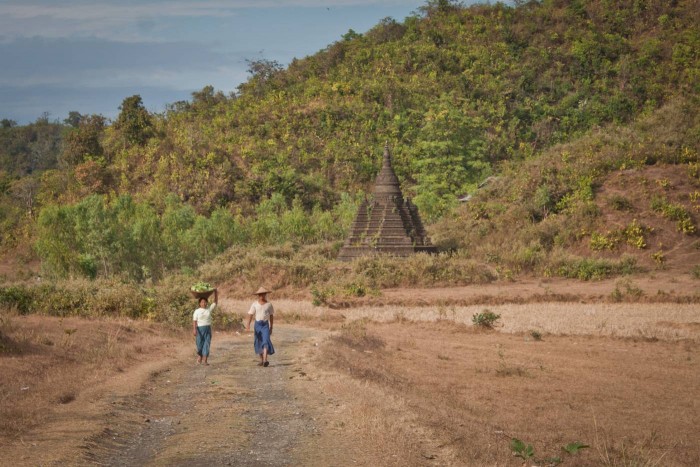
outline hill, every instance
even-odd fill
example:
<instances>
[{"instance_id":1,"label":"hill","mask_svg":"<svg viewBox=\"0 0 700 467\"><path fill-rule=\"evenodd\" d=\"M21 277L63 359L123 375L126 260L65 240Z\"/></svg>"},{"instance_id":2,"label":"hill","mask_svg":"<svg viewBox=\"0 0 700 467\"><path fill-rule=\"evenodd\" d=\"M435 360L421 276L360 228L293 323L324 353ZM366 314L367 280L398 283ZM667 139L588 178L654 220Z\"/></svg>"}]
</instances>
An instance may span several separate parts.
<instances>
[{"instance_id":1,"label":"hill","mask_svg":"<svg viewBox=\"0 0 700 467\"><path fill-rule=\"evenodd\" d=\"M250 246L291 244L296 253L301 245L337 242L319 258L331 258L350 222L359 196L366 192L377 172L381 146L388 140L405 193L418 205L438 246L454 253L437 262L444 268L461 269L468 259L481 272L454 279L457 283L480 277L508 277L522 272L590 278L650 267L673 265L682 256L686 268L696 272L699 125L698 110L700 33L698 1L526 2L511 8L502 4L465 7L445 0L428 1L417 14L402 21L386 18L364 35L351 31L319 53L296 61L285 68L270 60L250 61L250 79L229 97L207 85L187 102L174 102L164 114L149 114L138 95L126 98L114 123L97 116L75 115L63 129L59 154L46 152L39 170L20 169L15 163L21 156L4 146L0 219L5 251L23 251L27 260L38 254L45 274L58 277L121 275L141 282L204 263L235 244L234 256ZM1 130L11 138L25 129L9 125ZM459 195L475 195L465 206L459 206ZM477 186L488 177L494 181L482 189Z\"/></svg>"}]
</instances>

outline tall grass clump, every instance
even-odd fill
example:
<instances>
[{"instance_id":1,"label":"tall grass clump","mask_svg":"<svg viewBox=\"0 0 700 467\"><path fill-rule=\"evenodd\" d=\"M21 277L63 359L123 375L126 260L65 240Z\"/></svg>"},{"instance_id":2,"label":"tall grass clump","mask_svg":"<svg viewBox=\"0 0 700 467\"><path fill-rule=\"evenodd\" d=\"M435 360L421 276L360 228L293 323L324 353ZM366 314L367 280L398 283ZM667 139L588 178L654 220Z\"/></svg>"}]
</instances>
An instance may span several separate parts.
<instances>
[{"instance_id":1,"label":"tall grass clump","mask_svg":"<svg viewBox=\"0 0 700 467\"><path fill-rule=\"evenodd\" d=\"M288 243L277 246L261 246L257 248L242 248L232 247L221 255L201 266L199 270L202 275L215 282L231 281L237 284L236 290L247 290L258 287L260 283L265 283L269 287L277 289L289 286L302 288L316 282L327 282L333 273L331 266L332 262L331 257L335 256L340 244L328 243L310 246Z\"/></svg>"},{"instance_id":2,"label":"tall grass clump","mask_svg":"<svg viewBox=\"0 0 700 467\"><path fill-rule=\"evenodd\" d=\"M616 275L628 275L634 273L636 269L636 260L631 257L625 257L618 261L613 261L605 259L591 258L572 258L562 260L554 266L554 275L569 278L573 278L583 280L598 280L607 278Z\"/></svg>"},{"instance_id":3,"label":"tall grass clump","mask_svg":"<svg viewBox=\"0 0 700 467\"><path fill-rule=\"evenodd\" d=\"M33 294L28 291L25 287L19 286L9 286L5 287L0 287L0 306L14 309L21 314L26 314L32 311L33 301Z\"/></svg>"},{"instance_id":4,"label":"tall grass clump","mask_svg":"<svg viewBox=\"0 0 700 467\"><path fill-rule=\"evenodd\" d=\"M493 281L496 277L490 268L471 259L462 254L446 252L432 255L421 253L404 258L399 258L386 255L367 256L356 259L352 264L352 272L355 276L365 278L375 286L381 288L407 286L433 286L460 285L486 283Z\"/></svg>"},{"instance_id":5,"label":"tall grass clump","mask_svg":"<svg viewBox=\"0 0 700 467\"><path fill-rule=\"evenodd\" d=\"M90 280L82 279L30 285L17 285L0 288L1 305L8 308L13 308L25 314L34 313L49 316L67 317L71 316L88 318L105 317L113 318L125 317L166 323L174 327L191 325L191 313L195 306L194 301L187 291L192 280L184 276L172 276L156 287L144 287L138 284L106 279Z\"/></svg>"}]
</instances>

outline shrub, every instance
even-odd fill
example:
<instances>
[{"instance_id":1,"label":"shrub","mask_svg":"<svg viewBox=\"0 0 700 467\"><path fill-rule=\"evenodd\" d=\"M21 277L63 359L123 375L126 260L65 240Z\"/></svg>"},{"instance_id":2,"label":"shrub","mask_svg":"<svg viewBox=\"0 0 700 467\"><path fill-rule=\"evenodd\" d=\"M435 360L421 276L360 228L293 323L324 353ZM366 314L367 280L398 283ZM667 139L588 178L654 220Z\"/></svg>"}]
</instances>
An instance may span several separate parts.
<instances>
[{"instance_id":1,"label":"shrub","mask_svg":"<svg viewBox=\"0 0 700 467\"><path fill-rule=\"evenodd\" d=\"M659 268L662 268L666 260L664 252L660 250L651 255L652 258Z\"/></svg>"},{"instance_id":2,"label":"shrub","mask_svg":"<svg viewBox=\"0 0 700 467\"><path fill-rule=\"evenodd\" d=\"M582 258L566 260L562 261L556 268L556 274L563 277L585 280L598 280L606 278L616 274L630 274L634 272L636 268L636 260L631 257L627 257L617 262L602 259L590 258Z\"/></svg>"},{"instance_id":3,"label":"shrub","mask_svg":"<svg viewBox=\"0 0 700 467\"><path fill-rule=\"evenodd\" d=\"M0 305L7 307L16 309L21 314L26 314L30 312L32 308L33 295L27 288L16 286L11 286L9 287L4 287L0 288Z\"/></svg>"},{"instance_id":4,"label":"shrub","mask_svg":"<svg viewBox=\"0 0 700 467\"><path fill-rule=\"evenodd\" d=\"M479 327L483 328L492 329L497 322L500 318L500 315L494 313L486 309L480 313L475 313L472 318L473 325Z\"/></svg>"},{"instance_id":5,"label":"shrub","mask_svg":"<svg viewBox=\"0 0 700 467\"><path fill-rule=\"evenodd\" d=\"M21 314L34 313L52 316L77 316L90 318L99 317L125 317L145 319L166 323L174 327L191 326L191 313L194 308L193 300L188 292L190 278L174 276L164 283L150 289L141 288L139 284L109 280L99 280L93 281L79 280L37 285L0 288L0 304L17 308ZM222 317L222 323L228 326L236 323L232 321Z\"/></svg>"},{"instance_id":6,"label":"shrub","mask_svg":"<svg viewBox=\"0 0 700 467\"><path fill-rule=\"evenodd\" d=\"M332 290L325 288L320 289L315 285L313 285L310 290L312 297L312 306L319 306L327 304L330 296L332 295Z\"/></svg>"},{"instance_id":7,"label":"shrub","mask_svg":"<svg viewBox=\"0 0 700 467\"><path fill-rule=\"evenodd\" d=\"M677 227L679 231L687 235L689 235L695 232L696 228L689 213L685 207L679 204L675 204L669 203L666 199L659 197L653 197L651 203L651 207L654 211L659 212L667 219L677 222Z\"/></svg>"},{"instance_id":8,"label":"shrub","mask_svg":"<svg viewBox=\"0 0 700 467\"><path fill-rule=\"evenodd\" d=\"M608 200L608 204L614 209L620 211L633 211L633 206L629 199L619 195L614 195Z\"/></svg>"},{"instance_id":9,"label":"shrub","mask_svg":"<svg viewBox=\"0 0 700 467\"><path fill-rule=\"evenodd\" d=\"M616 248L619 242L619 238L612 232L609 231L605 234L600 234L596 232L591 234L590 247L593 250L597 251L605 249L608 250L612 250Z\"/></svg>"},{"instance_id":10,"label":"shrub","mask_svg":"<svg viewBox=\"0 0 700 467\"><path fill-rule=\"evenodd\" d=\"M646 244L645 233L650 232L650 229L642 225L634 218L631 223L622 230L622 233L627 243L628 244L637 248L642 249L646 248Z\"/></svg>"},{"instance_id":11,"label":"shrub","mask_svg":"<svg viewBox=\"0 0 700 467\"><path fill-rule=\"evenodd\" d=\"M542 334L540 331L534 330L530 330L529 333L533 340L537 341L541 341L542 339Z\"/></svg>"},{"instance_id":12,"label":"shrub","mask_svg":"<svg viewBox=\"0 0 700 467\"><path fill-rule=\"evenodd\" d=\"M620 302L624 300L628 300L633 301L639 300L645 293L630 280L622 280L617 282L615 288L610 295L610 299L615 302Z\"/></svg>"}]
</instances>

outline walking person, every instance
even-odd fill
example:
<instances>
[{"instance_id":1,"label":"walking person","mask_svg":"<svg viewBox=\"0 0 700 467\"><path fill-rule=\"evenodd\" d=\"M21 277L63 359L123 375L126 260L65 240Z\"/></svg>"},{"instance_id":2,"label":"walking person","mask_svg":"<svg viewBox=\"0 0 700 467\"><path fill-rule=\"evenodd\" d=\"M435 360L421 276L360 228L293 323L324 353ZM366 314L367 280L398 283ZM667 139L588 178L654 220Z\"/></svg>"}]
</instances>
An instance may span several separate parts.
<instances>
[{"instance_id":1,"label":"walking person","mask_svg":"<svg viewBox=\"0 0 700 467\"><path fill-rule=\"evenodd\" d=\"M255 317L254 332L254 345L255 353L260 356L260 363L257 365L266 367L269 365L268 356L275 353L270 337L273 331L274 311L272 304L267 301L267 294L271 292L261 286L254 294L258 297L256 301L252 303L248 313L247 331L250 331L251 322Z\"/></svg>"},{"instance_id":2,"label":"walking person","mask_svg":"<svg viewBox=\"0 0 700 467\"><path fill-rule=\"evenodd\" d=\"M214 297L212 305L207 306L208 302L207 298L200 298L198 301L199 307L193 312L193 334L196 339L196 345L198 358L196 363L200 364L209 365L208 358L210 352L210 348L212 333L211 329L212 317L212 313L218 302L218 289L214 289Z\"/></svg>"}]
</instances>

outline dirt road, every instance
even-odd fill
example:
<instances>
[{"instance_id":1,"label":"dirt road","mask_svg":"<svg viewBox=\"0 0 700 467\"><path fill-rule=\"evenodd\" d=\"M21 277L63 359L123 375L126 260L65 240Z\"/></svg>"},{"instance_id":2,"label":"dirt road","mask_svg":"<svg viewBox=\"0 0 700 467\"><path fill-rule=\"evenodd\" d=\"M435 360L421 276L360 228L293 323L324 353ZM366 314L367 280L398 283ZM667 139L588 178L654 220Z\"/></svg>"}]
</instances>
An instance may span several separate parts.
<instances>
[{"instance_id":1,"label":"dirt road","mask_svg":"<svg viewBox=\"0 0 700 467\"><path fill-rule=\"evenodd\" d=\"M196 365L193 357L178 361L154 375L144 389L136 396L113 401L114 410L110 415L116 422L84 446L84 462L105 465L294 465L308 463L311 453L308 448L320 436L316 413L328 402L318 395L302 391L307 380L302 356L313 350L322 336L321 332L302 328L278 326L273 337L277 351L268 368L256 366L257 358L253 353L251 335L215 336L210 366Z\"/></svg>"},{"instance_id":2,"label":"dirt road","mask_svg":"<svg viewBox=\"0 0 700 467\"><path fill-rule=\"evenodd\" d=\"M180 348L173 348L163 364L150 371L138 391L101 391L93 403L74 405L72 412L59 415L62 420L46 424L3 449L0 460L22 465L276 465L347 465L362 460L364 454L351 453L359 444L348 435L338 442L338 431L334 428L335 414L344 409L344 404L325 393L310 364L327 332L300 327L277 325L273 337L277 353L270 358L271 364L266 368L258 366L252 347L252 335L248 333L215 334L209 367L195 364L194 346L184 342Z\"/></svg>"}]
</instances>

